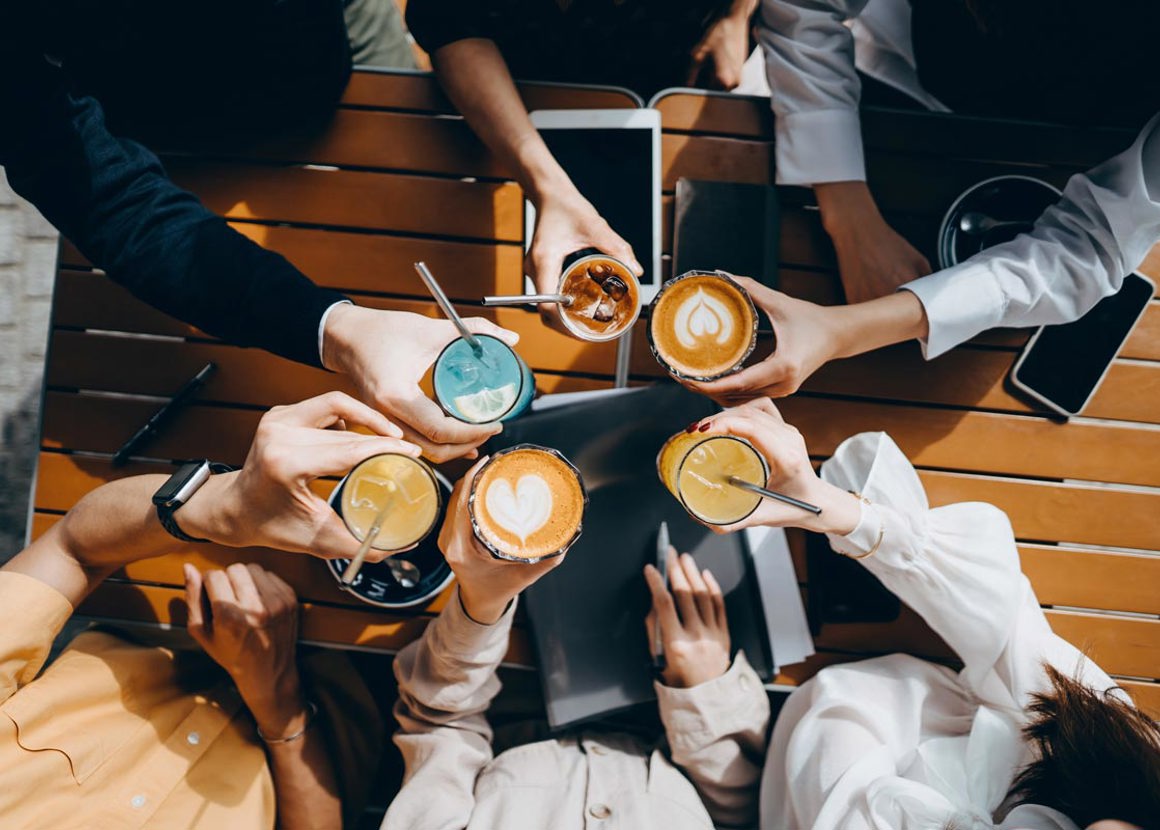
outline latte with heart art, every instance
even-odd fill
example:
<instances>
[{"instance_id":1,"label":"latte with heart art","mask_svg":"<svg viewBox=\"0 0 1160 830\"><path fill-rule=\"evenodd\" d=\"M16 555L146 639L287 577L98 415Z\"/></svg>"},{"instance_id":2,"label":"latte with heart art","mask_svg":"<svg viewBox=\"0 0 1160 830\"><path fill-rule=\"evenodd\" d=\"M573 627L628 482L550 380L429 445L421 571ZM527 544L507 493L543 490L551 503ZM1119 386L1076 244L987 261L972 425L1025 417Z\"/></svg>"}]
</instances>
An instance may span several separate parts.
<instances>
[{"instance_id":1,"label":"latte with heart art","mask_svg":"<svg viewBox=\"0 0 1160 830\"><path fill-rule=\"evenodd\" d=\"M752 302L744 289L723 272L691 271L667 282L652 303L649 330L649 341L655 355L670 373L686 379L711 380L738 370L756 344L757 316Z\"/></svg>"},{"instance_id":2,"label":"latte with heart art","mask_svg":"<svg viewBox=\"0 0 1160 830\"><path fill-rule=\"evenodd\" d=\"M470 502L471 517L477 538L497 557L518 561L533 562L563 553L578 538L587 498L579 473L563 456L554 450L525 443L495 454L477 475L472 487Z\"/></svg>"}]
</instances>

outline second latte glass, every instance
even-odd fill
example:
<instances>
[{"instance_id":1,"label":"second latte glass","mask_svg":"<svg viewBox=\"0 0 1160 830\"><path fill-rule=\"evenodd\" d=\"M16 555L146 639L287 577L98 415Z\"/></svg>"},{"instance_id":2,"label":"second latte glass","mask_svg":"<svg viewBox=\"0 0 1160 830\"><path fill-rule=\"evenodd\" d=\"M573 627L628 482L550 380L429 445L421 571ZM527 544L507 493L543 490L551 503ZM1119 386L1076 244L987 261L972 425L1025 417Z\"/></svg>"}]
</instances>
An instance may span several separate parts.
<instances>
[{"instance_id":1,"label":"second latte glass","mask_svg":"<svg viewBox=\"0 0 1160 830\"><path fill-rule=\"evenodd\" d=\"M650 346L657 360L671 374L684 380L711 381L738 371L755 348L758 322L756 309L747 292L725 272L689 271L666 282L651 304L648 334Z\"/></svg>"}]
</instances>

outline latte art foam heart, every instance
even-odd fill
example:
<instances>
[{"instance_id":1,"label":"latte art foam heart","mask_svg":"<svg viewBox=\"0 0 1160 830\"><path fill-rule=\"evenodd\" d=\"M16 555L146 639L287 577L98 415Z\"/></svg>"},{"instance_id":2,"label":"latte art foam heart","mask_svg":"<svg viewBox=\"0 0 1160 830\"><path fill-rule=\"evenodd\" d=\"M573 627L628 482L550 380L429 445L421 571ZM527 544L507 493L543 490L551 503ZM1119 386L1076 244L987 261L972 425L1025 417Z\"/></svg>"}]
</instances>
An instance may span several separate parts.
<instances>
[{"instance_id":1,"label":"latte art foam heart","mask_svg":"<svg viewBox=\"0 0 1160 830\"><path fill-rule=\"evenodd\" d=\"M712 340L719 344L725 344L733 335L733 320L729 309L718 299L709 295L699 287L695 293L684 299L678 308L674 320L674 332L681 344L690 349L695 347L701 341Z\"/></svg>"},{"instance_id":2,"label":"latte art foam heart","mask_svg":"<svg viewBox=\"0 0 1160 830\"><path fill-rule=\"evenodd\" d=\"M526 544L528 537L546 524L551 514L553 502L551 489L539 475L529 474L519 477L514 490L509 480L500 478L488 488L485 498L486 508L498 526L517 536Z\"/></svg>"}]
</instances>

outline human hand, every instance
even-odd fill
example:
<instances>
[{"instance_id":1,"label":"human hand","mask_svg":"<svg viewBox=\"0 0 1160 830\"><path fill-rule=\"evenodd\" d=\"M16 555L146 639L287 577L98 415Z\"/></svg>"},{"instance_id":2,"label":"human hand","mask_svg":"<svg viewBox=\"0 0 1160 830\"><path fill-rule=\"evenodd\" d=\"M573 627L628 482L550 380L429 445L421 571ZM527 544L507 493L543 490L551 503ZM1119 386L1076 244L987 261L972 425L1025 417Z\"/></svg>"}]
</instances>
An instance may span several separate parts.
<instances>
[{"instance_id":1,"label":"human hand","mask_svg":"<svg viewBox=\"0 0 1160 830\"><path fill-rule=\"evenodd\" d=\"M750 19L756 6L756 0L737 0L730 12L721 17L712 25L692 51L687 85L694 86L705 76L706 64L711 62L712 68L711 76L704 79L706 88L731 90L739 85L743 66L749 55L750 33Z\"/></svg>"},{"instance_id":2,"label":"human hand","mask_svg":"<svg viewBox=\"0 0 1160 830\"><path fill-rule=\"evenodd\" d=\"M308 553L325 558L353 558L360 545L334 510L309 487L314 478L342 475L367 458L381 453L397 453L417 457L420 448L401 439L402 432L382 414L340 392L332 392L289 406L274 407L262 417L242 470L212 477L175 515L186 534L232 546L266 546L287 551ZM365 435L345 430L357 424L377 434ZM387 554L371 549L367 560L377 562Z\"/></svg>"},{"instance_id":3,"label":"human hand","mask_svg":"<svg viewBox=\"0 0 1160 830\"><path fill-rule=\"evenodd\" d=\"M723 594L719 585L709 570L699 571L693 557L686 553L678 557L675 548L669 547L667 567L672 593L665 585L658 570L651 564L645 567L645 576L652 598L652 607L645 621L650 652L654 651L658 623L665 662L661 675L665 685L676 688L689 688L719 677L728 670L730 662L730 641Z\"/></svg>"},{"instance_id":4,"label":"human hand","mask_svg":"<svg viewBox=\"0 0 1160 830\"><path fill-rule=\"evenodd\" d=\"M793 298L746 277L734 277L736 281L749 293L756 306L765 312L771 322L776 339L775 350L765 359L734 374L710 382L680 381L687 387L710 397L723 406L736 405L757 397L783 397L794 393L811 374L827 362L845 353L849 331L843 324L842 311Z\"/></svg>"},{"instance_id":5,"label":"human hand","mask_svg":"<svg viewBox=\"0 0 1160 830\"><path fill-rule=\"evenodd\" d=\"M725 434L747 439L765 459L770 469L767 488L815 505L823 509L817 514L774 500L762 498L756 510L747 518L730 526L709 526L715 533L728 533L752 526L797 527L817 532L844 535L854 530L861 516L861 505L856 497L820 479L814 471L803 436L796 428L786 422L769 398L759 398L737 407L725 410L699 423L705 435Z\"/></svg>"},{"instance_id":6,"label":"human hand","mask_svg":"<svg viewBox=\"0 0 1160 830\"><path fill-rule=\"evenodd\" d=\"M486 457L479 460L456 484L449 500L449 507L438 540L439 547L457 579L461 601L469 617L482 624L492 624L500 619L511 601L521 592L563 561L564 555L529 564L495 558L474 536L468 505L472 484L486 461Z\"/></svg>"},{"instance_id":7,"label":"human hand","mask_svg":"<svg viewBox=\"0 0 1160 830\"><path fill-rule=\"evenodd\" d=\"M865 182L834 182L815 185L814 189L821 211L823 224L834 245L847 302L853 304L890 294L903 284L932 272L928 260L885 222Z\"/></svg>"},{"instance_id":8,"label":"human hand","mask_svg":"<svg viewBox=\"0 0 1160 830\"><path fill-rule=\"evenodd\" d=\"M538 293L556 293L566 257L574 252L588 248L594 248L625 263L637 277L643 274L643 268L636 259L631 246L614 231L589 202L573 189L573 194L545 196L537 206L535 232L525 263L525 271L532 278ZM567 333L560 319L558 306L547 302L539 306L541 317L547 325Z\"/></svg>"},{"instance_id":9,"label":"human hand","mask_svg":"<svg viewBox=\"0 0 1160 830\"><path fill-rule=\"evenodd\" d=\"M419 383L447 344L459 337L458 331L450 321L425 317L416 313L377 310L342 304L333 309L327 320L324 342L324 364L351 377L363 400L399 421L407 439L421 446L424 456L437 463L466 455L474 456L479 445L503 429L499 424L478 425L464 423L445 414L440 407L423 393ZM466 318L465 322L471 331L496 337L512 347L518 342L518 334L502 328L483 318Z\"/></svg>"},{"instance_id":10,"label":"human hand","mask_svg":"<svg viewBox=\"0 0 1160 830\"><path fill-rule=\"evenodd\" d=\"M188 632L213 660L229 673L263 734L275 738L294 733L304 725L307 715L297 665L298 601L293 589L276 575L254 564L234 563L224 571L214 569L203 574L190 564L184 565L185 597L188 608Z\"/></svg>"}]
</instances>

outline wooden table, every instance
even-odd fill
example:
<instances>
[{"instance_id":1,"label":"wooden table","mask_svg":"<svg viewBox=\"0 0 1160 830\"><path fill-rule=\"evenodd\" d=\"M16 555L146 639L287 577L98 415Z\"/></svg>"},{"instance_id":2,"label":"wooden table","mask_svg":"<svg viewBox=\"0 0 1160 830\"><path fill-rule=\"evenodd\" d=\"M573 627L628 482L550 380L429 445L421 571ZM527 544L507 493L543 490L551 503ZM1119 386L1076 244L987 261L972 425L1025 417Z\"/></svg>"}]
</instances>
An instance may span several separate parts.
<instances>
[{"instance_id":1,"label":"wooden table","mask_svg":"<svg viewBox=\"0 0 1160 830\"><path fill-rule=\"evenodd\" d=\"M1160 709L1160 384L1160 303L1153 303L1083 417L1058 425L1011 394L1003 382L1027 334L992 331L928 364L911 343L827 366L781 406L820 462L855 431L886 429L915 463L934 505L973 499L994 502L1010 514L1026 570L1056 631L1089 653L1155 715ZM431 265L461 309L516 330L543 393L611 386L616 352L609 344L586 344L546 329L528 309L479 307L483 294L516 293L522 286L523 195L502 167L488 155L426 75L356 72L332 126L322 135L239 147L228 139L166 154L172 175L253 240L284 254L317 282L349 292L360 304L438 315L410 264L421 257ZM171 459L206 456L239 464L262 410L347 384L339 377L219 342L144 305L92 269L80 254L63 242L55 296L33 530L40 534L89 489L118 476L171 470ZM1068 176L1120 151L1132 136L926 114L870 111L863 118L869 179L889 222L932 259L938 221L956 195L975 181L1006 172L1030 173L1061 186ZM304 600L303 638L337 646L393 651L416 637L447 596L410 615L384 613L339 592L322 562L303 556L193 544L183 554L132 564L97 591L81 610L95 617L153 623L182 622L181 563L216 567L240 558L260 562L286 577ZM773 177L772 119L766 100L675 91L656 102L664 124L665 241L671 241L672 194L678 177L766 183ZM821 303L841 301L833 254L808 190L783 188L780 266L783 291ZM944 660L954 655L907 609L893 623L824 625L816 639L817 656L782 673L779 683L796 684L826 664L897 649ZM220 366L197 400L147 449L153 460L113 470L109 456L157 406L156 396L168 396L209 359ZM521 90L531 108L634 107L634 99L619 91L525 85ZM631 368L634 383L662 375L637 328ZM517 630L507 659L530 664L527 639ZM809 592L809 576L799 539L793 539L801 589Z\"/></svg>"}]
</instances>

